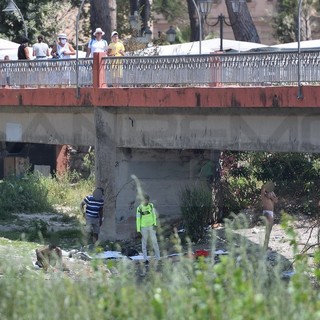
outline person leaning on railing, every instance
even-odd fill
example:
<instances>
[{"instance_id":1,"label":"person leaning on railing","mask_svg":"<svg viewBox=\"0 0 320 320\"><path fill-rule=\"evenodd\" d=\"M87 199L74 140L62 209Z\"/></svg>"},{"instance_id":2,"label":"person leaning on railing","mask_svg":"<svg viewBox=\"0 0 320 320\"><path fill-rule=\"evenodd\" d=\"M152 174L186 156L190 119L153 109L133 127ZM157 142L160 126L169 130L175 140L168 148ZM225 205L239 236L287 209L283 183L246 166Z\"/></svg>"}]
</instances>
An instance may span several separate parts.
<instances>
[{"instance_id":1,"label":"person leaning on railing","mask_svg":"<svg viewBox=\"0 0 320 320\"><path fill-rule=\"evenodd\" d=\"M58 59L70 59L72 55L75 55L75 51L71 44L69 42L68 44L67 35L64 33L58 35L58 42L55 44L54 45L51 52L52 57Z\"/></svg>"},{"instance_id":2,"label":"person leaning on railing","mask_svg":"<svg viewBox=\"0 0 320 320\"><path fill-rule=\"evenodd\" d=\"M122 42L120 41L119 40L118 33L117 31L113 31L111 35L111 42L109 45L107 55L111 57L115 57L124 56L125 54L125 48ZM118 86L123 75L123 69L122 62L119 58L118 60L114 60L111 62L112 78L112 83L117 86Z\"/></svg>"},{"instance_id":3,"label":"person leaning on railing","mask_svg":"<svg viewBox=\"0 0 320 320\"><path fill-rule=\"evenodd\" d=\"M44 42L44 37L43 35L39 35L37 39L38 39L38 43L35 43L33 46L33 56L37 58L35 59L47 59L47 58L49 55L49 48L48 44Z\"/></svg>"},{"instance_id":4,"label":"person leaning on railing","mask_svg":"<svg viewBox=\"0 0 320 320\"><path fill-rule=\"evenodd\" d=\"M29 50L28 49L28 45L29 39L25 37L22 37L20 42L20 46L18 48L18 60L30 60Z\"/></svg>"}]
</instances>

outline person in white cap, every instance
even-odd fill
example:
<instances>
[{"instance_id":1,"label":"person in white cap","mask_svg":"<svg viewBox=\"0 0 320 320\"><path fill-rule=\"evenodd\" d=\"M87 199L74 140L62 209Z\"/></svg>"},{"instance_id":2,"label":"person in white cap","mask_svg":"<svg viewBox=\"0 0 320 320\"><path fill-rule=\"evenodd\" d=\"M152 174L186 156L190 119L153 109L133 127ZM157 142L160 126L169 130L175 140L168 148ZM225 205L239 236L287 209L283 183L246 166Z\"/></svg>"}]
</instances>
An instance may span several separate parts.
<instances>
[{"instance_id":1,"label":"person in white cap","mask_svg":"<svg viewBox=\"0 0 320 320\"><path fill-rule=\"evenodd\" d=\"M125 54L125 49L123 44L120 40L119 42L118 32L117 31L113 31L111 34L111 44L109 45L108 52L108 56L124 56Z\"/></svg>"},{"instance_id":2,"label":"person in white cap","mask_svg":"<svg viewBox=\"0 0 320 320\"><path fill-rule=\"evenodd\" d=\"M52 49L51 54L53 58L62 59L67 59L71 58L72 55L75 55L75 51L71 44L67 42L67 35L64 33L62 33L58 35L58 43L54 45Z\"/></svg>"},{"instance_id":3,"label":"person in white cap","mask_svg":"<svg viewBox=\"0 0 320 320\"><path fill-rule=\"evenodd\" d=\"M111 34L111 42L108 49L108 56L115 57L124 56L125 54L125 48L123 44L119 39L117 31L113 31ZM113 67L112 70L112 86L119 86L122 78L123 76L123 61L120 59L114 59L112 62Z\"/></svg>"},{"instance_id":4,"label":"person in white cap","mask_svg":"<svg viewBox=\"0 0 320 320\"><path fill-rule=\"evenodd\" d=\"M87 52L86 53L86 57L93 57L93 54L96 52L107 52L108 48L108 44L106 40L102 39L102 36L106 33L100 28L96 28L95 32L93 34L95 38L96 39L91 39L88 44Z\"/></svg>"}]
</instances>

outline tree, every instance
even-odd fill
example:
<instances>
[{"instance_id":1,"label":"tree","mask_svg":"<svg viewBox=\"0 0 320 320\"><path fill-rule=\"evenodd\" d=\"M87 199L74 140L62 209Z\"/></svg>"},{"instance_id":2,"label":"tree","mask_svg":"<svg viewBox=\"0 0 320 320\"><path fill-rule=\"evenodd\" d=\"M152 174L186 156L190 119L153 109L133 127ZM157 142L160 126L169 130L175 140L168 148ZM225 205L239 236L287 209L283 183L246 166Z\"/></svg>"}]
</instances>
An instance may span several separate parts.
<instances>
[{"instance_id":1,"label":"tree","mask_svg":"<svg viewBox=\"0 0 320 320\"><path fill-rule=\"evenodd\" d=\"M106 35L105 37L110 41L111 37L111 32L117 28L116 13L117 7L116 0L90 0L90 22L91 30L94 31L98 27L102 28L105 31Z\"/></svg>"},{"instance_id":2,"label":"tree","mask_svg":"<svg viewBox=\"0 0 320 320\"><path fill-rule=\"evenodd\" d=\"M274 36L282 43L292 42L298 40L298 0L278 0L278 13L274 19L274 26L275 32ZM300 40L308 40L312 39L312 34L317 23L314 23L317 14L317 10L319 10L320 5L318 0L302 0L301 16L300 27L301 25L300 36L301 36Z\"/></svg>"},{"instance_id":3,"label":"tree","mask_svg":"<svg viewBox=\"0 0 320 320\"><path fill-rule=\"evenodd\" d=\"M200 21L199 21L197 13L193 0L187 0L188 11L189 13L190 26L191 30L190 37L190 41L199 41L199 25Z\"/></svg>"},{"instance_id":4,"label":"tree","mask_svg":"<svg viewBox=\"0 0 320 320\"><path fill-rule=\"evenodd\" d=\"M129 0L130 4L130 15L133 16L135 12L137 12L139 17L141 27L140 28L140 32L142 36L143 32L149 28L149 23L151 15L151 8L150 1L148 0Z\"/></svg>"},{"instance_id":5,"label":"tree","mask_svg":"<svg viewBox=\"0 0 320 320\"><path fill-rule=\"evenodd\" d=\"M237 13L234 12L232 6L232 0L225 0L226 5L231 24L234 34L235 40L242 41L252 42L256 43L260 43L260 39L253 21L246 2L242 3L241 4L239 12Z\"/></svg>"}]
</instances>

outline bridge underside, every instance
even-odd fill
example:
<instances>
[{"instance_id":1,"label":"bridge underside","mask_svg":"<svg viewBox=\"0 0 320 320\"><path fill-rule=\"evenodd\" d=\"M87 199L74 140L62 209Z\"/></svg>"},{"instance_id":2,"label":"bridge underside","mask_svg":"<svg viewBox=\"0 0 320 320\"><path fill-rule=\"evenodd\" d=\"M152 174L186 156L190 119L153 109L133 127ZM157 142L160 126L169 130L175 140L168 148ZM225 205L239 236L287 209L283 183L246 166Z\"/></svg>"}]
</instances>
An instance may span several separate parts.
<instances>
[{"instance_id":1,"label":"bridge underside","mask_svg":"<svg viewBox=\"0 0 320 320\"><path fill-rule=\"evenodd\" d=\"M129 237L134 230L135 209L140 184L141 190L148 191L161 216L179 214L179 193L182 188L197 181L205 185L210 181L210 170L214 170L215 150L306 152L320 153L320 111L317 107L317 94L310 92L308 98L300 101L296 99L296 89L266 88L262 95L260 87L256 90L232 88L228 90L194 88L193 91L186 88L168 89L161 88L152 90L142 89L83 89L80 100L75 99L74 90L44 90L40 96L41 90L14 90L4 90L9 93L2 96L0 111L0 141L55 144L88 145L95 145L96 155L96 170L97 184L106 188L105 220L102 234L102 238L112 239ZM138 178L139 186L132 178L132 174Z\"/></svg>"},{"instance_id":2,"label":"bridge underside","mask_svg":"<svg viewBox=\"0 0 320 320\"><path fill-rule=\"evenodd\" d=\"M34 143L82 145L94 145L98 127L109 126L112 130L117 148L185 149L199 149L257 151L310 152L320 153L320 110L312 108L291 109L287 108L275 109L239 109L211 108L197 110L188 108L119 108L109 107L95 108L19 107L1 107L0 112L0 141ZM103 117L95 125L94 112L99 109Z\"/></svg>"}]
</instances>

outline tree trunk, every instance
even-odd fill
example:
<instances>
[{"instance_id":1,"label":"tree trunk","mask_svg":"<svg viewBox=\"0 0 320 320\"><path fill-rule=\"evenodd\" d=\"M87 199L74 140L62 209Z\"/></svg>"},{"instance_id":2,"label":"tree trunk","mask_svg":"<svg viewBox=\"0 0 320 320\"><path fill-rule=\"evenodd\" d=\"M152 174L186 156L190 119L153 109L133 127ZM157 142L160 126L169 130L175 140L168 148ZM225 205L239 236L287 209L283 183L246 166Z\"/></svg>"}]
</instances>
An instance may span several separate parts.
<instances>
[{"instance_id":1,"label":"tree trunk","mask_svg":"<svg viewBox=\"0 0 320 320\"><path fill-rule=\"evenodd\" d=\"M140 0L140 4L139 5L141 13L140 11L140 13L142 25L141 28L141 34L148 28L150 17L151 8L150 5L150 1L148 0Z\"/></svg>"},{"instance_id":2,"label":"tree trunk","mask_svg":"<svg viewBox=\"0 0 320 320\"><path fill-rule=\"evenodd\" d=\"M199 41L199 21L196 9L194 4L192 0L187 0L188 9L190 24L191 32L190 37L190 41Z\"/></svg>"},{"instance_id":3,"label":"tree trunk","mask_svg":"<svg viewBox=\"0 0 320 320\"><path fill-rule=\"evenodd\" d=\"M212 211L213 222L216 223L221 221L223 217L223 196L221 178L221 164L220 160L222 153L220 150L212 150L211 153L211 158L213 165L213 170L214 168L213 174L212 191L212 195L213 213Z\"/></svg>"},{"instance_id":4,"label":"tree trunk","mask_svg":"<svg viewBox=\"0 0 320 320\"><path fill-rule=\"evenodd\" d=\"M116 16L116 0L90 0L90 23L92 32L94 32L97 27L100 27L106 33L104 36L110 43L111 32L116 29L117 25Z\"/></svg>"},{"instance_id":5,"label":"tree trunk","mask_svg":"<svg viewBox=\"0 0 320 320\"><path fill-rule=\"evenodd\" d=\"M229 17L234 34L235 40L242 41L252 42L256 43L260 43L260 39L253 21L251 16L246 2L240 4L240 9L238 13L234 13L232 6L232 0L225 0L226 5L228 12Z\"/></svg>"}]
</instances>

